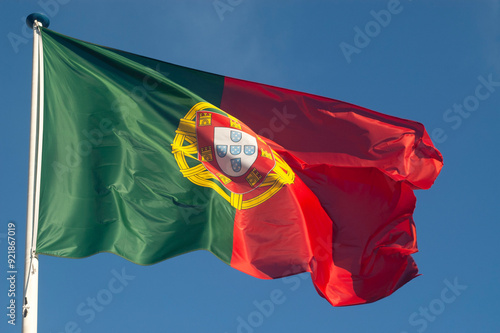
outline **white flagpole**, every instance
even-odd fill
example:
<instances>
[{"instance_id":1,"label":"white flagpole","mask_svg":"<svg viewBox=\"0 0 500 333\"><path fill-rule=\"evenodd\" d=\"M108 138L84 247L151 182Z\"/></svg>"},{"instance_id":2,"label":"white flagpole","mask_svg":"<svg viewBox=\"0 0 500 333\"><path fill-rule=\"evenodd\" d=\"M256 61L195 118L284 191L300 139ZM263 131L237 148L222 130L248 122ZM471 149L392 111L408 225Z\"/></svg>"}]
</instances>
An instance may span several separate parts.
<instances>
[{"instance_id":1,"label":"white flagpole","mask_svg":"<svg viewBox=\"0 0 500 333\"><path fill-rule=\"evenodd\" d=\"M36 239L38 219L39 186L40 180L42 127L41 122L43 115L43 55L40 31L39 27L42 26L48 27L49 21L47 17L41 14L34 13L28 16L26 21L29 27L33 29L34 34L33 43L33 62L31 116L30 149L28 188L25 259L22 323L22 333L37 333L38 296L38 258L36 254Z\"/></svg>"}]
</instances>

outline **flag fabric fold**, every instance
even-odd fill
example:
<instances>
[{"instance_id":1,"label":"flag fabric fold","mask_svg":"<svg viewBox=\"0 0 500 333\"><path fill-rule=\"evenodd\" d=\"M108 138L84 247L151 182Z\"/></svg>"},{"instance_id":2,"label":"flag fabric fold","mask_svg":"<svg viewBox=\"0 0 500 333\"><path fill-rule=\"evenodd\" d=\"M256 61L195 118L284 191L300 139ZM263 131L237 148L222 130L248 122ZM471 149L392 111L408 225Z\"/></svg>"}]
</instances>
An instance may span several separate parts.
<instances>
[{"instance_id":1,"label":"flag fabric fold","mask_svg":"<svg viewBox=\"0 0 500 333\"><path fill-rule=\"evenodd\" d=\"M415 226L412 216L415 206L414 189L429 189L442 168L442 158L421 124L383 114L333 99L208 73L85 42L42 28L44 60L44 123L37 253L80 259L100 252L112 252L138 264L149 265L190 251L207 250L229 265L255 277L268 279L309 272L318 293L335 306L372 302L389 295L419 273L411 254L417 251Z\"/></svg>"}]
</instances>

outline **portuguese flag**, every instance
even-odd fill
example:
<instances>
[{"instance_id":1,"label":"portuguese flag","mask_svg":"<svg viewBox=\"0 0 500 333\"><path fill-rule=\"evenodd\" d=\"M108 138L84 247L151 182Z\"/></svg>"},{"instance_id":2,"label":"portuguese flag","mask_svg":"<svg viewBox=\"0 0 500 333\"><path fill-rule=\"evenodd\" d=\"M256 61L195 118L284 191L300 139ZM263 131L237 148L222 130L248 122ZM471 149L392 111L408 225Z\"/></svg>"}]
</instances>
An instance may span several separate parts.
<instances>
[{"instance_id":1,"label":"portuguese flag","mask_svg":"<svg viewBox=\"0 0 500 333\"><path fill-rule=\"evenodd\" d=\"M41 27L43 41L44 85L42 155L36 253L71 258L82 258L101 252L112 252L137 264L150 265L190 251L207 250L232 267L258 278L271 279L309 271L320 295L336 306L373 302L390 294L417 275L417 267L410 254L417 251L415 228L412 216L415 206L414 189L428 189L442 168L442 158L421 124L385 115L333 99L212 74L73 39Z\"/></svg>"}]
</instances>

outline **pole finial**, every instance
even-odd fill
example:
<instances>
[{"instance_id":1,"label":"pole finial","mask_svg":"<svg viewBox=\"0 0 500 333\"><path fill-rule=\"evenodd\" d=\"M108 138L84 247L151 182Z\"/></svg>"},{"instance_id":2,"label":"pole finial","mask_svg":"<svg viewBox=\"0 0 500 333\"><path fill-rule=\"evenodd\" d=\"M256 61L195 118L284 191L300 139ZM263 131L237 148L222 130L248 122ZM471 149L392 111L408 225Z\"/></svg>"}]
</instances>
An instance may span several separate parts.
<instances>
[{"instance_id":1,"label":"pole finial","mask_svg":"<svg viewBox=\"0 0 500 333\"><path fill-rule=\"evenodd\" d=\"M50 19L45 15L41 13L33 13L29 15L28 15L26 19L26 24L27 24L29 28L33 29L34 27L35 21L39 22L43 27L47 28L50 24Z\"/></svg>"}]
</instances>

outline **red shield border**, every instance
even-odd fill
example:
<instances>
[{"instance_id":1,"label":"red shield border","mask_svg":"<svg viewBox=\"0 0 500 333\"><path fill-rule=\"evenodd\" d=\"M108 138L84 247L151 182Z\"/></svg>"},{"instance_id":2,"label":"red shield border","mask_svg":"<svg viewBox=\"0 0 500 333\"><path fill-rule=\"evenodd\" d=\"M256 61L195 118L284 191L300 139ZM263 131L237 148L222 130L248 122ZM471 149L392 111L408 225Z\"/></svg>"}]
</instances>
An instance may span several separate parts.
<instances>
[{"instance_id":1,"label":"red shield border","mask_svg":"<svg viewBox=\"0 0 500 333\"><path fill-rule=\"evenodd\" d=\"M209 111L202 110L196 112L196 129L198 154L198 158L206 168L210 172L220 181L222 185L230 191L237 194L244 194L252 191L259 187L276 164L275 158L273 153L269 146L259 138L250 128L240 121L218 113ZM256 138L258 146L257 159L242 176L232 177L224 173L219 166L215 158L216 148L214 145L214 137L215 127L223 127L236 129L246 133Z\"/></svg>"}]
</instances>

